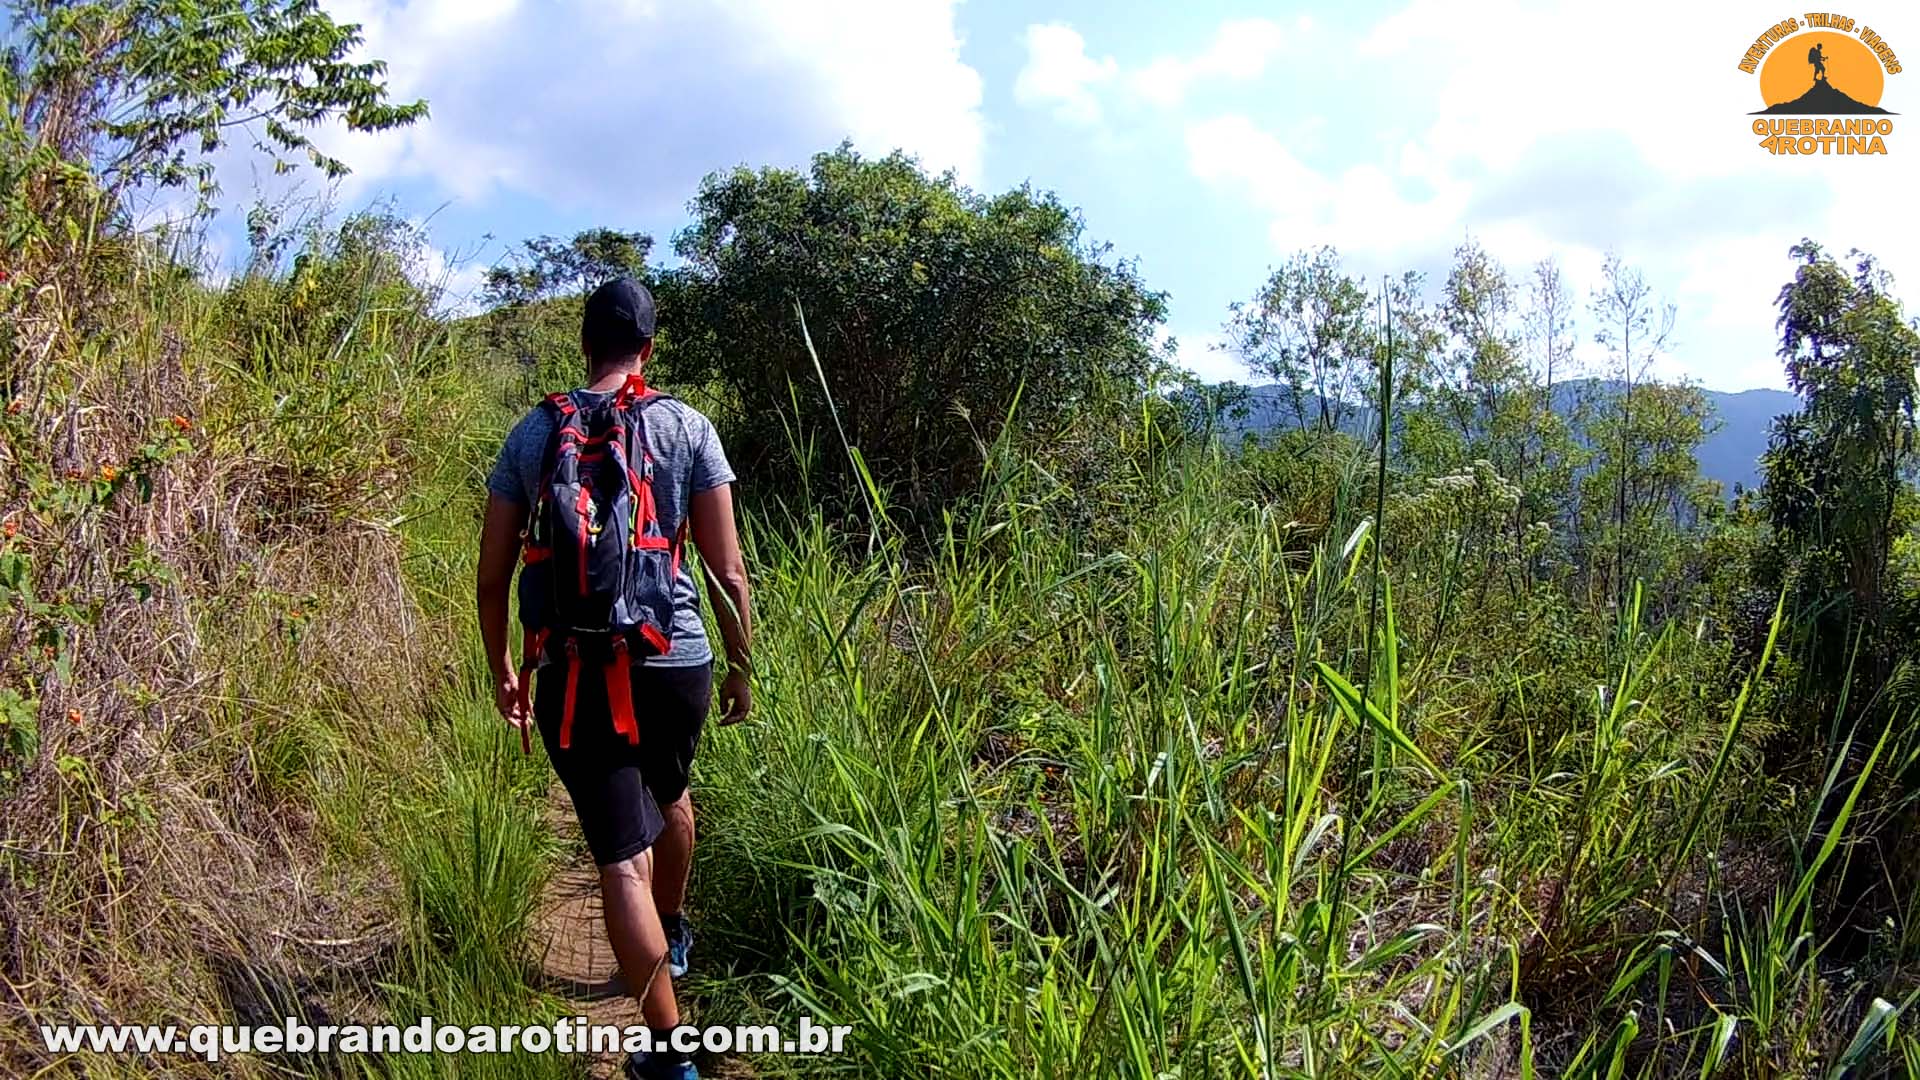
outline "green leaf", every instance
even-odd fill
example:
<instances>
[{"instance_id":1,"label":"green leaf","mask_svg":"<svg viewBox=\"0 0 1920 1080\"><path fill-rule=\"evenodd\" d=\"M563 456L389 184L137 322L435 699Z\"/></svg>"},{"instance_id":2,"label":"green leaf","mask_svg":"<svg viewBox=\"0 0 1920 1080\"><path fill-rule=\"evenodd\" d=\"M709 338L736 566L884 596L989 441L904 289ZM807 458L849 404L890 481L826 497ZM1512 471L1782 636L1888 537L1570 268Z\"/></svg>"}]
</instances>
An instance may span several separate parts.
<instances>
[{"instance_id":1,"label":"green leaf","mask_svg":"<svg viewBox=\"0 0 1920 1080\"><path fill-rule=\"evenodd\" d=\"M1405 734L1401 729L1372 702L1362 701L1360 692L1342 676L1323 661L1315 661L1314 666L1321 679L1331 690L1340 709L1351 720L1357 722L1362 716L1389 739L1396 748L1410 757L1436 782L1444 782L1447 778L1438 765Z\"/></svg>"}]
</instances>

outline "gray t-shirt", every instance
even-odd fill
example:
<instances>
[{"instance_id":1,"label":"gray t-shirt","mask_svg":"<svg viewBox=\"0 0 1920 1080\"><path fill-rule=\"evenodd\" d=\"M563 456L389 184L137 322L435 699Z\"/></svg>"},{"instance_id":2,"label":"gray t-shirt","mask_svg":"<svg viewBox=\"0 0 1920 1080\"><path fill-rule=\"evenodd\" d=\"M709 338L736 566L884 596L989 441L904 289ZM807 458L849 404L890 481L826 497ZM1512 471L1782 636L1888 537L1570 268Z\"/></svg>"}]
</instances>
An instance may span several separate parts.
<instances>
[{"instance_id":1,"label":"gray t-shirt","mask_svg":"<svg viewBox=\"0 0 1920 1080\"><path fill-rule=\"evenodd\" d=\"M694 408L674 398L648 404L645 413L646 438L655 462L653 487L659 524L665 535L675 535L688 515L690 495L736 480L712 423ZM554 426L546 409L538 406L517 423L506 440L487 482L490 493L526 508L536 502L545 451ZM647 658L650 666L692 666L709 662L713 656L700 613L699 592L686 560L682 560L674 589L675 610L671 649L666 654Z\"/></svg>"}]
</instances>

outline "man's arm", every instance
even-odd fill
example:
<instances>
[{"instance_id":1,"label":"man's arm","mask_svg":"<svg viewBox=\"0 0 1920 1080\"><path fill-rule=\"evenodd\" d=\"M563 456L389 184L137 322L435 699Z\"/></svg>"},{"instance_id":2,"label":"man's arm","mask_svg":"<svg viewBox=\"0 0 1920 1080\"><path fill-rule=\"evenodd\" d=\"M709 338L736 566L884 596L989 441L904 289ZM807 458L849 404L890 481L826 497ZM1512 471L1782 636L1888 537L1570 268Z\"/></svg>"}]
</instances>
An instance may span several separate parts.
<instances>
[{"instance_id":1,"label":"man's arm","mask_svg":"<svg viewBox=\"0 0 1920 1080\"><path fill-rule=\"evenodd\" d=\"M690 502L691 531L706 574L708 595L723 637L729 664L726 681L721 690L722 724L744 720L752 704L747 676L750 671L751 611L748 577L740 547L734 515L730 484L721 484L693 495Z\"/></svg>"},{"instance_id":2,"label":"man's arm","mask_svg":"<svg viewBox=\"0 0 1920 1080\"><path fill-rule=\"evenodd\" d=\"M503 717L517 724L525 722L518 696L518 678L508 642L509 588L521 545L521 532L527 508L490 492L481 535L476 587L476 601L483 646L495 689L496 705Z\"/></svg>"}]
</instances>

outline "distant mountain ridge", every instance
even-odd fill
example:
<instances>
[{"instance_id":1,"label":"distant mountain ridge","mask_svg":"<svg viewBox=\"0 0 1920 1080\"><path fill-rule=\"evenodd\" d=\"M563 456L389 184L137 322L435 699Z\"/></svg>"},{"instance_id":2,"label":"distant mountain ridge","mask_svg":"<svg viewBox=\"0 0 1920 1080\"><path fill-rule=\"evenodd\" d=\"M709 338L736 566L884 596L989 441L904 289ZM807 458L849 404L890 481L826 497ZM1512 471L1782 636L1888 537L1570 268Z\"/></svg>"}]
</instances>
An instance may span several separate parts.
<instances>
[{"instance_id":1,"label":"distant mountain ridge","mask_svg":"<svg viewBox=\"0 0 1920 1080\"><path fill-rule=\"evenodd\" d=\"M1701 389L1720 425L1700 445L1696 454L1701 474L1720 483L1726 496L1732 498L1736 484L1748 490L1759 486L1762 479L1760 460L1766 449L1774 417L1799 411L1799 398L1790 392L1763 388L1730 392ZM1223 417L1223 434L1234 439L1248 432L1261 435L1295 426L1296 420L1286 387L1276 384L1247 387L1244 418ZM1568 416L1579 401L1617 389L1619 383L1598 379L1578 379L1556 384L1553 407L1559 415ZM1344 428L1357 434L1373 428L1372 408L1351 407ZM1309 424L1317 418L1318 399L1310 395L1304 404Z\"/></svg>"}]
</instances>

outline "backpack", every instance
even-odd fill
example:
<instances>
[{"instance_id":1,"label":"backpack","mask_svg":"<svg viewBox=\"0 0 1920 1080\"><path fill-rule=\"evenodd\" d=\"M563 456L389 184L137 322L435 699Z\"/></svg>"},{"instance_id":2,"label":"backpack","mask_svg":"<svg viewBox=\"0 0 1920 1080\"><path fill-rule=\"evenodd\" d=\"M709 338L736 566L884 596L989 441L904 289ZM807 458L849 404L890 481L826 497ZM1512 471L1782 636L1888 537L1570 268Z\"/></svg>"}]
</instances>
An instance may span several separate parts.
<instances>
[{"instance_id":1,"label":"backpack","mask_svg":"<svg viewBox=\"0 0 1920 1080\"><path fill-rule=\"evenodd\" d=\"M1821 59L1818 45L1810 48L1807 59L1809 63L1818 63Z\"/></svg>"},{"instance_id":2,"label":"backpack","mask_svg":"<svg viewBox=\"0 0 1920 1080\"><path fill-rule=\"evenodd\" d=\"M609 399L578 392L551 395L541 404L554 423L528 528L518 594L524 641L520 691L526 704L532 675L545 662L566 662L566 688L558 744L569 749L581 667L597 666L604 677L614 728L636 746L640 738L632 707L630 668L635 659L670 652L674 610L673 592L686 528L670 539L660 529L652 487L654 461L646 435L644 410L670 396L650 389L636 374ZM523 751L531 751L526 727L522 729Z\"/></svg>"}]
</instances>

